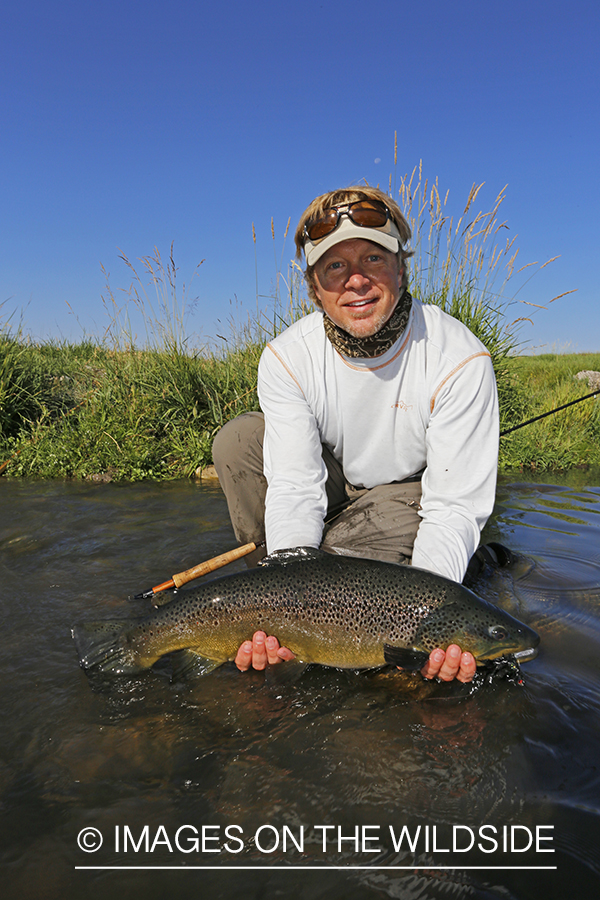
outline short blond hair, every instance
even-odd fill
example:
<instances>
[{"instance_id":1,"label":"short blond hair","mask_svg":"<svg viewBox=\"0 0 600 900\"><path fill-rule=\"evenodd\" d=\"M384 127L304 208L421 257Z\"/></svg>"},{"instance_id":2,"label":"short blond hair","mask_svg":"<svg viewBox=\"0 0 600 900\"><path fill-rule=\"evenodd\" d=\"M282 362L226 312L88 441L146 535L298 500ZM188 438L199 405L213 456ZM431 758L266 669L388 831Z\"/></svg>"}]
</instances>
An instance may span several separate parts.
<instances>
[{"instance_id":1,"label":"short blond hair","mask_svg":"<svg viewBox=\"0 0 600 900\"><path fill-rule=\"evenodd\" d=\"M411 239L411 230L397 203L380 189L366 185L352 185L348 187L330 191L315 198L302 215L295 232L296 257L300 259L304 249L305 236L304 229L309 222L322 216L328 209L361 200L376 200L382 203L388 208L391 218L398 230L401 240L401 245L397 254L398 266L403 268L402 288L406 287L408 283L408 274L405 260L412 255L412 251L406 250L406 245ZM310 299L318 305L320 304L315 291L314 266L306 265L305 276Z\"/></svg>"}]
</instances>

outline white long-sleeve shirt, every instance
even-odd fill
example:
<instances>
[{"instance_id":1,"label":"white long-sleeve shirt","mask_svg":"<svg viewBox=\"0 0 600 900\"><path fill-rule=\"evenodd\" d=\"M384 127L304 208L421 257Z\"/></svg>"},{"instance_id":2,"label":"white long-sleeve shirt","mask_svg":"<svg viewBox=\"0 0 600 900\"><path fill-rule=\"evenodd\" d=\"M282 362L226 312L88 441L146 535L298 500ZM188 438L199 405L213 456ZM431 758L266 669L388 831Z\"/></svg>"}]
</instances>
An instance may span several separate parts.
<instances>
[{"instance_id":1,"label":"white long-sleeve shirt","mask_svg":"<svg viewBox=\"0 0 600 900\"><path fill-rule=\"evenodd\" d=\"M295 546L320 546L327 503L325 487L327 472L322 456L322 444L327 445L342 466L345 477L353 486L369 488L405 479L423 470L420 524L413 549L412 564L461 581L494 503L498 449L498 410L495 380L489 352L465 326L436 307L413 300L409 322L401 338L382 356L372 359L349 359L339 354L325 335L322 312L316 312L298 321L266 346L259 365L258 394L265 417L264 469L268 484L265 521L268 552Z\"/></svg>"}]
</instances>

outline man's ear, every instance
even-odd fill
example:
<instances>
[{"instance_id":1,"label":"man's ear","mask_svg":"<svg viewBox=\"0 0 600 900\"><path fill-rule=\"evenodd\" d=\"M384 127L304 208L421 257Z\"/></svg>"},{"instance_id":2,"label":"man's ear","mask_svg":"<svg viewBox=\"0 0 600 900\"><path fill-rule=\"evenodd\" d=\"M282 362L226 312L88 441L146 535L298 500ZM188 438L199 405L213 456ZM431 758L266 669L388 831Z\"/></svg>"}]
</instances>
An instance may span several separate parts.
<instances>
[{"instance_id":1,"label":"man's ear","mask_svg":"<svg viewBox=\"0 0 600 900\"><path fill-rule=\"evenodd\" d=\"M399 264L398 269L398 288L400 289L402 285L402 283L404 276L404 266L403 264Z\"/></svg>"}]
</instances>

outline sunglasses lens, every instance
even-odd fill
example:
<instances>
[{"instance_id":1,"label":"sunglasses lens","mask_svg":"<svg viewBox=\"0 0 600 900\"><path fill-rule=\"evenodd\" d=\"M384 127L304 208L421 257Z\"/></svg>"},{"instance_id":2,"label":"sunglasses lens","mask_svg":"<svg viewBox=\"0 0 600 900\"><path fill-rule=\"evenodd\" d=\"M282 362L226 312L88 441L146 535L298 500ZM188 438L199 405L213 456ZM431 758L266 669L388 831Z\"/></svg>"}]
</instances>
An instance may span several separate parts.
<instances>
[{"instance_id":1,"label":"sunglasses lens","mask_svg":"<svg viewBox=\"0 0 600 900\"><path fill-rule=\"evenodd\" d=\"M319 219L307 227L307 232L311 241L319 240L337 228L338 220L338 214L336 209L330 209Z\"/></svg>"},{"instance_id":2,"label":"sunglasses lens","mask_svg":"<svg viewBox=\"0 0 600 900\"><path fill-rule=\"evenodd\" d=\"M353 221L360 226L376 228L385 225L387 218L387 211L382 207L376 206L366 201L364 201L359 204L353 205L350 210L349 213Z\"/></svg>"},{"instance_id":3,"label":"sunglasses lens","mask_svg":"<svg viewBox=\"0 0 600 900\"><path fill-rule=\"evenodd\" d=\"M319 240L334 231L339 222L340 215L345 212L355 224L364 227L376 228L384 226L388 217L387 208L372 201L356 201L345 208L334 208L327 210L321 218L306 227L306 233L311 241Z\"/></svg>"}]
</instances>

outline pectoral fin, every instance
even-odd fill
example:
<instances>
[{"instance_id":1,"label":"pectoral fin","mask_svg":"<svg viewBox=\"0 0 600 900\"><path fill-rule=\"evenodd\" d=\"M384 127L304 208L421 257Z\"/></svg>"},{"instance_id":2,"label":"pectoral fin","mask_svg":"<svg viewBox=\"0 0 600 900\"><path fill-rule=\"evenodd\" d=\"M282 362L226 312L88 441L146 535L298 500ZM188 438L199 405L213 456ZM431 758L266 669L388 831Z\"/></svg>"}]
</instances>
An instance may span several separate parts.
<instances>
[{"instance_id":1,"label":"pectoral fin","mask_svg":"<svg viewBox=\"0 0 600 900\"><path fill-rule=\"evenodd\" d=\"M409 671L417 671L423 667L429 658L429 654L423 651L413 650L409 648L402 648L384 644L384 660L390 665L399 666L403 669Z\"/></svg>"}]
</instances>

